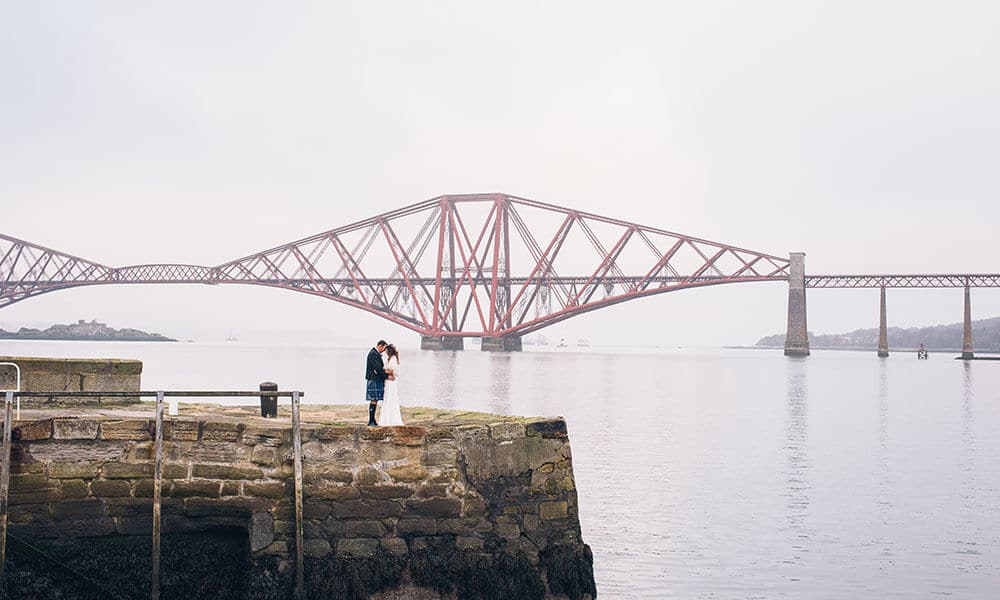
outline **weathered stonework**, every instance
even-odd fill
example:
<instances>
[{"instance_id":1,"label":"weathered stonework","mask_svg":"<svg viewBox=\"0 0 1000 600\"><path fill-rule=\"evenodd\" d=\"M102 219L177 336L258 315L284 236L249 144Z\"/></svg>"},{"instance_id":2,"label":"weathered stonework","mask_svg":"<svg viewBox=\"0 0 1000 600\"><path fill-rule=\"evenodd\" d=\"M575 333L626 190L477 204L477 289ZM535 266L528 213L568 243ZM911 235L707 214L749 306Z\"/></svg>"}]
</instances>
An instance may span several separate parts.
<instances>
[{"instance_id":1,"label":"weathered stonework","mask_svg":"<svg viewBox=\"0 0 1000 600\"><path fill-rule=\"evenodd\" d=\"M403 409L407 427L365 428L365 407L326 407L303 405L304 551L308 598L590 598L596 596L590 550L581 539L571 453L563 419L528 419L424 409ZM187 405L164 423L163 535L213 535L221 531L238 531L245 570L221 597L289 598L294 574L295 520L291 433L286 413L278 419L262 419L250 408ZM144 548L151 530L153 422L149 403L111 411L31 410L16 423L10 498L10 534L59 551L67 545L95 545L116 557L103 540L120 539L112 548ZM100 565L79 566L100 573Z\"/></svg>"},{"instance_id":2,"label":"weathered stonework","mask_svg":"<svg viewBox=\"0 0 1000 600\"><path fill-rule=\"evenodd\" d=\"M21 390L61 392L68 391L139 391L142 369L142 361L115 359L72 359L29 357L0 357L0 362L12 362L19 366L21 377ZM47 398L31 398L32 407L44 404L61 406L96 405L128 405L136 402L137 398L102 397L90 398L78 398L54 396ZM8 367L0 367L0 389L14 389L14 370Z\"/></svg>"}]
</instances>

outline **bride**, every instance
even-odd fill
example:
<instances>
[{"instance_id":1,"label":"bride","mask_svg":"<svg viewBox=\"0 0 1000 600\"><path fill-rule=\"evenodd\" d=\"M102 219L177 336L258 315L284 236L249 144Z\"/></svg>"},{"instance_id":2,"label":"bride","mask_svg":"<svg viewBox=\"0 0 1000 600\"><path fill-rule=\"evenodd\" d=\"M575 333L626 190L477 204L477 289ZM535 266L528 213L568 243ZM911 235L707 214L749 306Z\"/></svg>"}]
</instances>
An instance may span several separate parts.
<instances>
[{"instance_id":1,"label":"bride","mask_svg":"<svg viewBox=\"0 0 1000 600\"><path fill-rule=\"evenodd\" d=\"M384 397L379 422L381 426L398 426L403 424L400 412L399 392L397 381L399 377L399 354L393 343L386 346L383 360L386 373L390 375L385 382Z\"/></svg>"}]
</instances>

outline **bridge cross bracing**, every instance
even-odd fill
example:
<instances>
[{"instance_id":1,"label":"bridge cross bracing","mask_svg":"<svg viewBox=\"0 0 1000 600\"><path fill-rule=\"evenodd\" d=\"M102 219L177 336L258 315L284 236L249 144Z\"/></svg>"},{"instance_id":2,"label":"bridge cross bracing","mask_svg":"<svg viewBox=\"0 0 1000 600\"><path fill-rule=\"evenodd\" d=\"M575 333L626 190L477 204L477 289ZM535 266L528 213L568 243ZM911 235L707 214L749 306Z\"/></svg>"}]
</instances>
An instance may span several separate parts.
<instances>
[{"instance_id":1,"label":"bridge cross bracing","mask_svg":"<svg viewBox=\"0 0 1000 600\"><path fill-rule=\"evenodd\" d=\"M788 259L648 226L504 194L474 194L437 197L214 266L155 264L111 267L0 233L0 308L43 293L87 285L168 283L179 284L249 284L287 289L315 295L370 312L423 335L440 339L471 337L501 338L518 337L583 313L630 300L682 289L727 283L787 280Z\"/></svg>"}]
</instances>

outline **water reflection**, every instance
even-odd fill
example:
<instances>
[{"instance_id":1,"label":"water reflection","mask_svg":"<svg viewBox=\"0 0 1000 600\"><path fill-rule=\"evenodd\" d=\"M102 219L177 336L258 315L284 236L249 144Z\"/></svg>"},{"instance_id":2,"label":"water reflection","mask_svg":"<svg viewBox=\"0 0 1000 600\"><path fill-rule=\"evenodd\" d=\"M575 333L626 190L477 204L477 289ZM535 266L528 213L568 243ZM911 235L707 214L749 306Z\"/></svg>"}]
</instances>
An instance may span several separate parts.
<instances>
[{"instance_id":1,"label":"water reflection","mask_svg":"<svg viewBox=\"0 0 1000 600\"><path fill-rule=\"evenodd\" d=\"M431 355L434 375L432 381L434 392L433 405L442 408L454 408L455 404L456 374L457 351L439 351Z\"/></svg>"},{"instance_id":2,"label":"water reflection","mask_svg":"<svg viewBox=\"0 0 1000 600\"><path fill-rule=\"evenodd\" d=\"M512 356L508 353L491 353L489 363L489 411L498 414L511 414L511 388L513 384L511 373L511 366Z\"/></svg>"},{"instance_id":3,"label":"water reflection","mask_svg":"<svg viewBox=\"0 0 1000 600\"><path fill-rule=\"evenodd\" d=\"M796 538L809 538L808 533L804 530L810 502L808 476L810 461L807 450L808 426L808 403L806 373L807 363L805 359L790 358L787 362L787 376L786 465L785 471L786 481L786 515L788 526L795 534ZM795 543L792 547L795 553L791 561L796 562L801 560L802 545Z\"/></svg>"},{"instance_id":4,"label":"water reflection","mask_svg":"<svg viewBox=\"0 0 1000 600\"><path fill-rule=\"evenodd\" d=\"M890 450L888 426L889 416L890 388L890 372L889 360L878 360L879 368L878 409L878 461L877 482L878 490L877 501L879 522L887 525L893 518L895 508L892 498L892 484L890 480L890 471L889 456ZM891 536L879 536L872 539L873 543L881 546L881 555L879 559L879 571L884 575L889 575L894 565L894 555Z\"/></svg>"}]
</instances>

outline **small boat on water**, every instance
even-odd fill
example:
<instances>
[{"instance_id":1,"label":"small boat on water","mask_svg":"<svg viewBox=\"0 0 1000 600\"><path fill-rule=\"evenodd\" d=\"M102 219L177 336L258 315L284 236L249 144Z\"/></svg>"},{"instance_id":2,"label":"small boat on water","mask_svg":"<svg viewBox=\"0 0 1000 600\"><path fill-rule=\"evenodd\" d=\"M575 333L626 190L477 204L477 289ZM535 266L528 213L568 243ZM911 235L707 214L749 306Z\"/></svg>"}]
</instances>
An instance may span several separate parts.
<instances>
[{"instance_id":1,"label":"small boat on water","mask_svg":"<svg viewBox=\"0 0 1000 600\"><path fill-rule=\"evenodd\" d=\"M590 345L588 341L588 340L581 338L577 340L577 347L589 347Z\"/></svg>"},{"instance_id":2,"label":"small boat on water","mask_svg":"<svg viewBox=\"0 0 1000 600\"><path fill-rule=\"evenodd\" d=\"M561 338L559 344L555 347L560 348L564 348L568 347L566 343L564 338Z\"/></svg>"}]
</instances>

